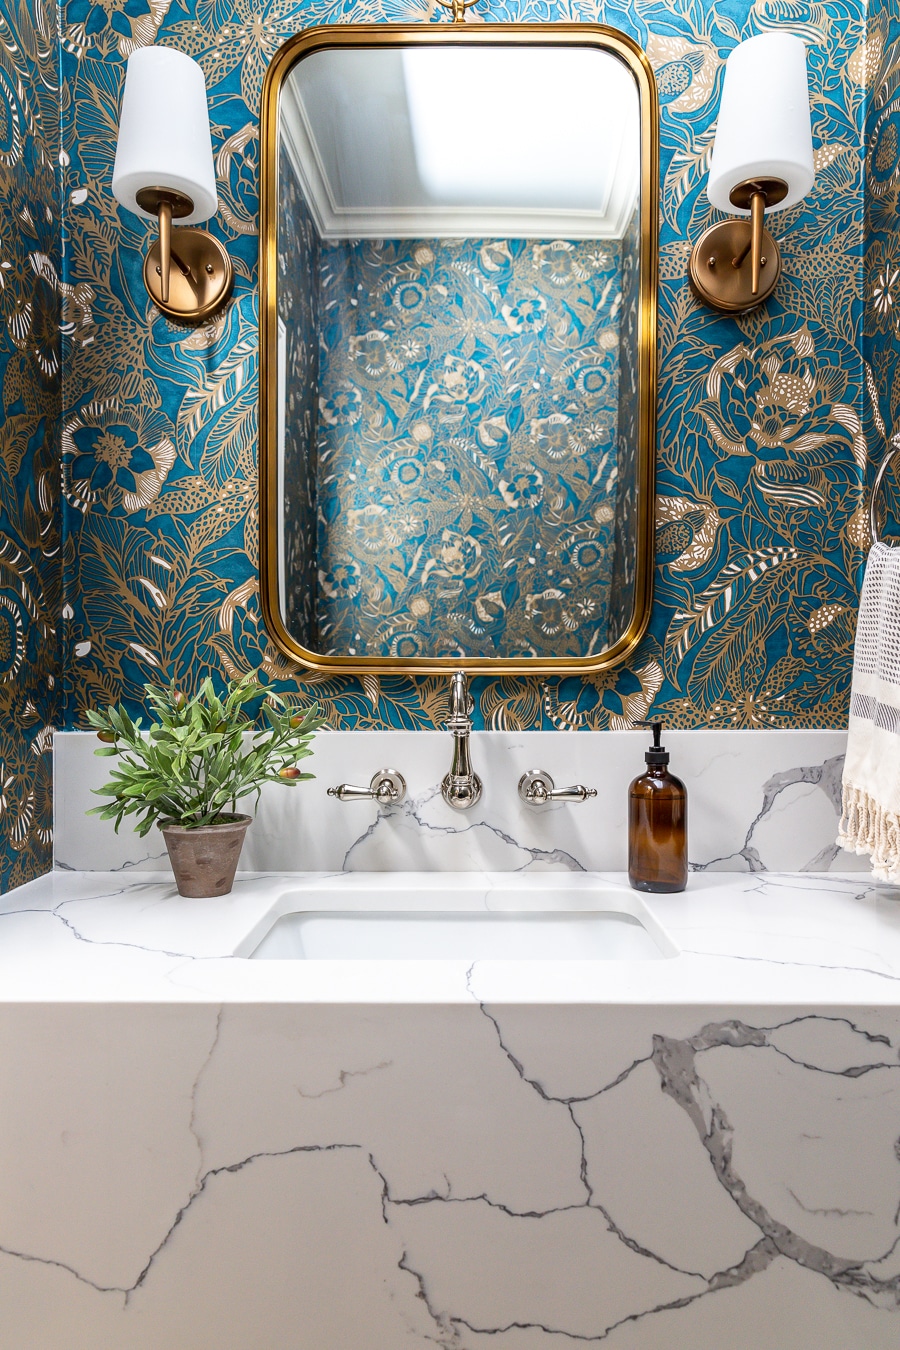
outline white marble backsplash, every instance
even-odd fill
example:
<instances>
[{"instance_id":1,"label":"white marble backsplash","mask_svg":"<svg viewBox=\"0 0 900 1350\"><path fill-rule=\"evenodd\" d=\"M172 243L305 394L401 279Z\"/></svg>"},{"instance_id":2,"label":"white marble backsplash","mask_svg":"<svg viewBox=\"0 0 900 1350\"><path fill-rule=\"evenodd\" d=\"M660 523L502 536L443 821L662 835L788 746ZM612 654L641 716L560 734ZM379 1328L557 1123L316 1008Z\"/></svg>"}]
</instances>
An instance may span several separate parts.
<instances>
[{"instance_id":1,"label":"white marble backsplash","mask_svg":"<svg viewBox=\"0 0 900 1350\"><path fill-rule=\"evenodd\" d=\"M469 812L454 812L442 801L439 784L450 763L452 741L446 732L360 732L320 733L308 766L317 778L290 790L275 786L265 791L242 855L241 869L271 871L623 870L627 864L626 810L628 785L643 769L648 732L534 733L474 732L472 760L485 785L481 801ZM665 733L672 771L686 782L689 796L689 858L694 871L868 871L867 861L842 852L835 846L845 732L813 731L698 731ZM110 824L84 813L100 800L90 792L104 781L112 761L93 755L98 743L92 733L60 732L55 737L55 842L57 867L81 870L168 867L164 846L156 829L142 840L126 825L117 836ZM403 805L380 810L373 802L342 803L325 795L328 787L345 781L366 786L377 768L396 767L406 778L409 793ZM516 794L520 775L533 767L547 770L559 786L580 782L597 789L597 797L582 804L555 804L540 811L523 805Z\"/></svg>"}]
</instances>

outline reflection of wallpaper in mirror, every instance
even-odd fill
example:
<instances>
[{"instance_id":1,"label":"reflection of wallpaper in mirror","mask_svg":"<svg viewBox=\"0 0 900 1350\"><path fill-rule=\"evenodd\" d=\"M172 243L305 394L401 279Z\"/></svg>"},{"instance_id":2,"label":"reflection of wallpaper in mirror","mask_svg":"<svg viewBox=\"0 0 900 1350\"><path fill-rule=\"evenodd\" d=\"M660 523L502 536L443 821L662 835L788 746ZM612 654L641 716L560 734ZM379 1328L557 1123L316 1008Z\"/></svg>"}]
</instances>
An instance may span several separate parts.
<instances>
[{"instance_id":1,"label":"reflection of wallpaper in mirror","mask_svg":"<svg viewBox=\"0 0 900 1350\"><path fill-rule=\"evenodd\" d=\"M626 631L633 612L636 556L635 531L638 443L640 411L639 367L638 363L640 280L640 214L636 207L621 243L622 319L620 329L617 442L618 490L616 496L608 626L611 640Z\"/></svg>"},{"instance_id":2,"label":"reflection of wallpaper in mirror","mask_svg":"<svg viewBox=\"0 0 900 1350\"><path fill-rule=\"evenodd\" d=\"M289 157L282 149L279 166L278 318L284 323L286 339L285 388L279 392L285 403L285 442L283 492L285 575L292 583L285 588L284 607L287 628L305 645L313 645L313 625L316 578L315 540L316 484L315 440L316 389L318 380L318 301L319 239Z\"/></svg>"},{"instance_id":3,"label":"reflection of wallpaper in mirror","mask_svg":"<svg viewBox=\"0 0 900 1350\"><path fill-rule=\"evenodd\" d=\"M523 240L368 241L321 244L318 454L319 580L317 623L319 651L403 656L452 654L583 656L607 647L607 614L615 514L620 266L618 243Z\"/></svg>"}]
</instances>

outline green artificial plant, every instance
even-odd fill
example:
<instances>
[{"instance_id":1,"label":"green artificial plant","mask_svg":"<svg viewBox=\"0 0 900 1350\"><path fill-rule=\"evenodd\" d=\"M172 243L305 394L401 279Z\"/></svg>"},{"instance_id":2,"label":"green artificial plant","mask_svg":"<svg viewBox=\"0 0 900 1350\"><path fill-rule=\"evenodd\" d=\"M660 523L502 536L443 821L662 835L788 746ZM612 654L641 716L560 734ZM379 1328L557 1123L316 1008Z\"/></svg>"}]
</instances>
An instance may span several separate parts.
<instances>
[{"instance_id":1,"label":"green artificial plant","mask_svg":"<svg viewBox=\"0 0 900 1350\"><path fill-rule=\"evenodd\" d=\"M257 803L263 783L274 782L291 786L315 776L298 770L297 763L312 753L308 746L314 733L323 723L316 704L299 713L249 675L230 682L220 699L209 677L191 699L172 684L167 688L147 684L144 690L158 720L145 732L140 718L133 720L122 705L86 714L104 745L94 752L102 756L120 756L121 763L104 786L94 791L112 799L87 812L115 822L116 831L125 816L138 816L137 833L144 837L155 823L195 828L233 820L239 800L255 792ZM255 727L245 707L261 698L266 727Z\"/></svg>"}]
</instances>

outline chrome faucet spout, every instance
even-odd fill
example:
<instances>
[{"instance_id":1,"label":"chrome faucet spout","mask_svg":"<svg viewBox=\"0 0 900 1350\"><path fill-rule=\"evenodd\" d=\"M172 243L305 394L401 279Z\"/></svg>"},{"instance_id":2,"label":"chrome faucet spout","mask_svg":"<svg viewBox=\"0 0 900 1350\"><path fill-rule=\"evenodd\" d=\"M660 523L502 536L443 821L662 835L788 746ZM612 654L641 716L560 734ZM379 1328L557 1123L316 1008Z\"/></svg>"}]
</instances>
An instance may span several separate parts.
<instances>
[{"instance_id":1,"label":"chrome faucet spout","mask_svg":"<svg viewBox=\"0 0 900 1350\"><path fill-rule=\"evenodd\" d=\"M445 728L453 734L454 741L451 768L442 781L442 796L451 807L458 810L468 809L477 803L482 793L482 782L472 769L469 739L472 728L471 715L475 704L468 692L466 673L459 671L452 676L450 698L450 715Z\"/></svg>"}]
</instances>

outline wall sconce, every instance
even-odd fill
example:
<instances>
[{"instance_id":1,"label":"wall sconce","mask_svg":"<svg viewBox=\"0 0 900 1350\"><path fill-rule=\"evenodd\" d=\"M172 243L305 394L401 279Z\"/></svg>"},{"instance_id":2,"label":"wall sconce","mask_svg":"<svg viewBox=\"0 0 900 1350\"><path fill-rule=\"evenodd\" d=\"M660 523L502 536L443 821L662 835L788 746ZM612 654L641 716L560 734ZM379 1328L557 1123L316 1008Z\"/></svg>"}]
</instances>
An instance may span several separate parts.
<instances>
[{"instance_id":1,"label":"wall sconce","mask_svg":"<svg viewBox=\"0 0 900 1350\"><path fill-rule=\"evenodd\" d=\"M171 229L173 218L188 226L206 220L217 212L217 199L205 80L201 66L191 58L171 48L153 46L136 49L128 58L112 186L113 194L121 204L142 218L158 220L159 236L145 258L143 274L148 293L165 316L181 322L199 322L215 312L230 296L233 285L233 268L226 249L206 230Z\"/></svg>"},{"instance_id":2,"label":"wall sconce","mask_svg":"<svg viewBox=\"0 0 900 1350\"><path fill-rule=\"evenodd\" d=\"M717 223L704 233L692 251L688 277L696 298L724 313L742 313L754 309L771 295L780 276L781 260L777 243L764 227L764 212L776 209L783 210L802 200L812 188L814 174L805 43L790 33L768 33L747 40L736 47L728 57L706 195L715 208L750 218Z\"/></svg>"}]
</instances>

